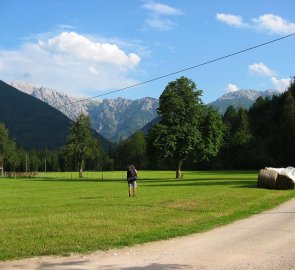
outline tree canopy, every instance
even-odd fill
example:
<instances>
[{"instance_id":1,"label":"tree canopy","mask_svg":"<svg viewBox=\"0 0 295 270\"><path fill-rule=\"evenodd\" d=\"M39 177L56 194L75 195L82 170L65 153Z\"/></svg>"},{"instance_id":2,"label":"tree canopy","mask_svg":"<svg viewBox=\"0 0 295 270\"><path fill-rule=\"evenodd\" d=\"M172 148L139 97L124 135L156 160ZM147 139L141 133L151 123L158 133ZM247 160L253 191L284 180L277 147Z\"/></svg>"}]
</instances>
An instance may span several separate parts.
<instances>
[{"instance_id":1,"label":"tree canopy","mask_svg":"<svg viewBox=\"0 0 295 270\"><path fill-rule=\"evenodd\" d=\"M91 122L88 116L82 114L77 117L70 130L70 133L67 139L67 143L65 147L65 152L69 159L73 161L78 163L79 173L79 177L82 177L83 168L83 164L86 158L91 157L98 153L98 149L99 145L98 141L93 137L91 126Z\"/></svg>"},{"instance_id":2,"label":"tree canopy","mask_svg":"<svg viewBox=\"0 0 295 270\"><path fill-rule=\"evenodd\" d=\"M197 152L196 157L202 158L210 153L215 152L212 142L207 135L212 131L211 126L212 121L218 116L213 114L212 110L208 110L206 115L205 106L204 106L201 99L202 91L197 89L195 83L191 80L185 77L182 77L169 83L161 95L159 101L158 113L160 118L160 122L152 127L149 132L148 137L149 144L152 149L154 149L153 152L164 158L171 158L174 160L176 167L176 178L181 177L181 166L190 153ZM206 116L209 121L208 123L203 122L204 116ZM205 148L210 144L211 150L207 151ZM208 140L203 140L206 136Z\"/></svg>"}]
</instances>

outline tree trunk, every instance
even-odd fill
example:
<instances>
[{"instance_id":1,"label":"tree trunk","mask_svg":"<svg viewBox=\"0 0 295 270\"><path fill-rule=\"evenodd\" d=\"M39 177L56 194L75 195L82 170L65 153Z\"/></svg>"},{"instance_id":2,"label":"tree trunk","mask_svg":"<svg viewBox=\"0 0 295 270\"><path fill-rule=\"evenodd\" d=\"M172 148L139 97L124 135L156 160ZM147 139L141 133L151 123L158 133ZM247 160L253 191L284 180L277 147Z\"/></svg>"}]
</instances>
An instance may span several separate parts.
<instances>
[{"instance_id":1,"label":"tree trunk","mask_svg":"<svg viewBox=\"0 0 295 270\"><path fill-rule=\"evenodd\" d=\"M83 160L79 162L79 178L82 178L83 176Z\"/></svg>"},{"instance_id":2,"label":"tree trunk","mask_svg":"<svg viewBox=\"0 0 295 270\"><path fill-rule=\"evenodd\" d=\"M176 167L176 177L177 179L181 178L181 168L182 162L180 161L178 161Z\"/></svg>"}]
</instances>

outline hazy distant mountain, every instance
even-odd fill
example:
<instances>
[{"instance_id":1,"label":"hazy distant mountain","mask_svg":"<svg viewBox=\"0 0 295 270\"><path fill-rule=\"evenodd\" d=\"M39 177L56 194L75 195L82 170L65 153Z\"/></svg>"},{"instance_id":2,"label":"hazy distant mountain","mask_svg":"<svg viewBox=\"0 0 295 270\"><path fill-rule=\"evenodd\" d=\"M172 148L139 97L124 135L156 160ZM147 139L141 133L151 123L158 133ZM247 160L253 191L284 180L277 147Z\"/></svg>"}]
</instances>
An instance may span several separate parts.
<instances>
[{"instance_id":1,"label":"hazy distant mountain","mask_svg":"<svg viewBox=\"0 0 295 270\"><path fill-rule=\"evenodd\" d=\"M122 138L124 139L128 137L138 130L142 128L153 119L157 116L158 100L151 98L144 98L136 100L132 100L120 98L114 99L104 99L100 105L93 109L89 111L89 115L93 122L94 129L107 138L112 141L117 142Z\"/></svg>"},{"instance_id":2,"label":"hazy distant mountain","mask_svg":"<svg viewBox=\"0 0 295 270\"><path fill-rule=\"evenodd\" d=\"M238 90L238 91L226 93L215 101L211 103L207 104L216 108L219 113L224 114L228 106L241 107L248 109L255 102L257 98L261 96L264 97L268 96L279 95L280 93L279 91L273 90L260 91L252 90Z\"/></svg>"},{"instance_id":3,"label":"hazy distant mountain","mask_svg":"<svg viewBox=\"0 0 295 270\"><path fill-rule=\"evenodd\" d=\"M158 100L153 98L144 98L136 100L132 100L120 98L112 99L105 99L101 101L95 101L91 100L80 102L77 98L71 97L69 95L47 88L34 86L24 82L12 82L11 85L18 89L39 99L47 103L58 110L62 112L71 119L74 120L76 116L82 113L88 114L96 131L110 141L117 142L121 138L125 139L131 135L136 131L140 129L157 116L156 110L158 106Z\"/></svg>"}]
</instances>

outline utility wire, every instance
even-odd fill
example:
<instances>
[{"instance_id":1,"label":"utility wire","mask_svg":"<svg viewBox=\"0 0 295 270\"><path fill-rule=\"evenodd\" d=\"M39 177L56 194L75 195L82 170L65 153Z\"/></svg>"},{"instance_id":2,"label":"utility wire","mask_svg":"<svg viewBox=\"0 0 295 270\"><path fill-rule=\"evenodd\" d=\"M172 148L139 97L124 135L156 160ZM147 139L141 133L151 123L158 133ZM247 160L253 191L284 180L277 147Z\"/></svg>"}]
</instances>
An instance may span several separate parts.
<instances>
[{"instance_id":1,"label":"utility wire","mask_svg":"<svg viewBox=\"0 0 295 270\"><path fill-rule=\"evenodd\" d=\"M187 68L183 69L167 74L145 81L125 87L121 88L94 96L84 99L79 100L74 102L67 103L59 106L60 107L68 106L69 105L86 101L92 99L104 96L115 93L135 87L139 86L158 80L174 75L180 73L193 69L212 63L246 52L266 45L288 38L295 35L295 33L291 33L293 34L286 35L282 37L275 39L244 49L224 56L207 61Z\"/></svg>"}]
</instances>

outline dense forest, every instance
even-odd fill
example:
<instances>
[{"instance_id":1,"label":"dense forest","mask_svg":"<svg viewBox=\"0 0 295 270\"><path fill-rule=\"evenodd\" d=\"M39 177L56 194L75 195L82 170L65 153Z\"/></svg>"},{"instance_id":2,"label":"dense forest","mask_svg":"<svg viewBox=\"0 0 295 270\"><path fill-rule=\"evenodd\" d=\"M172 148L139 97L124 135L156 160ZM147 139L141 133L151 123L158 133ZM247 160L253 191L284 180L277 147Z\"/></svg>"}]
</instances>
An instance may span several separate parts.
<instances>
[{"instance_id":1,"label":"dense forest","mask_svg":"<svg viewBox=\"0 0 295 270\"><path fill-rule=\"evenodd\" d=\"M222 142L218 152L211 156L198 156L198 151L190 151L183 163L183 169L191 170L210 169L257 169L267 166L280 167L295 166L295 79L292 77L288 90L280 95L266 98L260 96L249 110L241 108L228 107L224 115L219 117L222 121ZM116 144L112 144L108 152L102 149L98 142L92 145L95 149L94 154L85 157L83 164L84 170L125 170L127 164L132 163L139 169L175 169L175 160L171 157L164 158L157 155L157 151L150 151L152 147L147 134L139 130L130 137ZM65 145L57 150L29 150L18 147L14 141L10 139L8 130L3 123L0 123L0 165L4 164L4 171L77 171L80 164L71 156L67 153Z\"/></svg>"}]
</instances>

